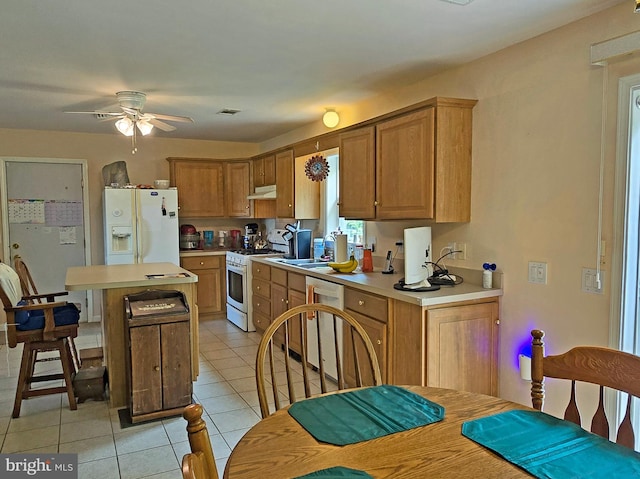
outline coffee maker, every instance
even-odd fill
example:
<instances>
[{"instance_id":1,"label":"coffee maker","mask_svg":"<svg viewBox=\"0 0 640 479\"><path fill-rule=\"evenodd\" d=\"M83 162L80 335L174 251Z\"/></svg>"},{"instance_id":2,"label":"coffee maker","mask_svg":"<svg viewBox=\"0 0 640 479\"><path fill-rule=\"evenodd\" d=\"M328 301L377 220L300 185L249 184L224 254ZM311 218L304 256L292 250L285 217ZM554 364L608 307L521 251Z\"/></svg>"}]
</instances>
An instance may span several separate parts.
<instances>
[{"instance_id":1,"label":"coffee maker","mask_svg":"<svg viewBox=\"0 0 640 479\"><path fill-rule=\"evenodd\" d=\"M287 228L287 231L283 234L283 238L288 241L289 251L285 258L306 259L311 258L312 230L306 229L298 229L292 230Z\"/></svg>"},{"instance_id":2,"label":"coffee maker","mask_svg":"<svg viewBox=\"0 0 640 479\"><path fill-rule=\"evenodd\" d=\"M248 249L253 248L255 242L259 227L258 223L250 223L245 225L245 233L242 239L242 245L244 249Z\"/></svg>"}]
</instances>

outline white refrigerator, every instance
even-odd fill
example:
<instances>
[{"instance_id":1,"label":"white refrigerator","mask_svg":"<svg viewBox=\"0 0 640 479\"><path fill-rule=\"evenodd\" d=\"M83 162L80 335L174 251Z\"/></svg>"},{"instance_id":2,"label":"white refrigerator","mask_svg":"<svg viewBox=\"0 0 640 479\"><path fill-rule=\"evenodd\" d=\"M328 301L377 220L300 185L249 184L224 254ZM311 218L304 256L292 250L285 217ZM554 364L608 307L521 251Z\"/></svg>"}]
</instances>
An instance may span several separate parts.
<instances>
[{"instance_id":1,"label":"white refrigerator","mask_svg":"<svg viewBox=\"0 0 640 479\"><path fill-rule=\"evenodd\" d=\"M179 265L179 235L177 189L173 188L157 190L153 189L113 188L106 187L103 194L105 265L169 262Z\"/></svg>"}]
</instances>

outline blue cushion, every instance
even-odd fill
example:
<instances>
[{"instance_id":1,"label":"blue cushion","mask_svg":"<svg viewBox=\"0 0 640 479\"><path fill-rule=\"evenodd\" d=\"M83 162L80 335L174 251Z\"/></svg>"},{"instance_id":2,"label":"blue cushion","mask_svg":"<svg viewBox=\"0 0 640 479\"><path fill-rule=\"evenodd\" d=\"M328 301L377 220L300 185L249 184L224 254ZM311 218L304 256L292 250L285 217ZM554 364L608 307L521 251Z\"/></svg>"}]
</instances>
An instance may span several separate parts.
<instances>
[{"instance_id":1,"label":"blue cushion","mask_svg":"<svg viewBox=\"0 0 640 479\"><path fill-rule=\"evenodd\" d=\"M44 310L16 311L15 320L17 330L22 331L44 329ZM58 326L77 324L79 320L79 309L73 304L66 304L66 305L53 308L55 325ZM23 299L18 304L18 306L27 304Z\"/></svg>"}]
</instances>

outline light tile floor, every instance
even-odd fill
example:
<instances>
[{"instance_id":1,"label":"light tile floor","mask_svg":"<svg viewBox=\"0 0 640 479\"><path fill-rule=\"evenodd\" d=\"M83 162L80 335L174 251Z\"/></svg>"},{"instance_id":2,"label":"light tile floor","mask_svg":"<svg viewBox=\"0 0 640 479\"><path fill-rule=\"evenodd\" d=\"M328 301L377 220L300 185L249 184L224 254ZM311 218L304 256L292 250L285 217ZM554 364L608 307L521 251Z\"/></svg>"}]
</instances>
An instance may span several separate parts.
<instances>
[{"instance_id":1,"label":"light tile floor","mask_svg":"<svg viewBox=\"0 0 640 479\"><path fill-rule=\"evenodd\" d=\"M180 466L182 458L189 450L185 421L181 416L121 429L117 409L109 409L107 401L87 401L79 405L76 411L69 410L66 395L60 394L44 396L23 401L20 418L11 419L21 352L21 347L13 348L0 344L0 453L27 452L78 453L79 479L144 478L181 478ZM260 415L256 390L254 364L260 335L241 331L226 320L212 320L200 322L200 376L194 384L194 401L202 404L220 477L230 452L247 430L260 420ZM76 346L80 349L101 345L100 325L96 323L81 324ZM42 363L47 368L59 367L59 360Z\"/></svg>"}]
</instances>

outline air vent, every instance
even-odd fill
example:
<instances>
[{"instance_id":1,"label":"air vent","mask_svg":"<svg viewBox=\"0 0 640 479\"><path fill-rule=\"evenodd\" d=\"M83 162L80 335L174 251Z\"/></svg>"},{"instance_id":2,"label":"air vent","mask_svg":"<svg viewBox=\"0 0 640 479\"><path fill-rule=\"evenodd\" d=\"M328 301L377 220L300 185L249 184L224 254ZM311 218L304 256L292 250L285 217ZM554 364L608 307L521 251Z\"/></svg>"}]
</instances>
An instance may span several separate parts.
<instances>
[{"instance_id":1,"label":"air vent","mask_svg":"<svg viewBox=\"0 0 640 479\"><path fill-rule=\"evenodd\" d=\"M240 112L240 110L230 109L226 109L226 108L217 112L217 114L223 115L227 115L231 116L236 114Z\"/></svg>"}]
</instances>

